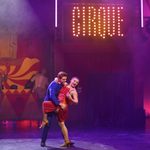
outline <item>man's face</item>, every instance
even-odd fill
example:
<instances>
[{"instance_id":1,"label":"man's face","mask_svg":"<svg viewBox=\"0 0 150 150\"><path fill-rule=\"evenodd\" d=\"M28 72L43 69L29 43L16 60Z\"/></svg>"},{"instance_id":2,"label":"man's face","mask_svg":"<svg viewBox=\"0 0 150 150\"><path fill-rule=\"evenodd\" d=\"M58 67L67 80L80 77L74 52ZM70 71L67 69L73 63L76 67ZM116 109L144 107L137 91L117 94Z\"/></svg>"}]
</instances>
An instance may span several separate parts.
<instances>
[{"instance_id":1,"label":"man's face","mask_svg":"<svg viewBox=\"0 0 150 150\"><path fill-rule=\"evenodd\" d=\"M70 85L74 88L79 84L79 80L76 78L74 78L70 81Z\"/></svg>"},{"instance_id":2,"label":"man's face","mask_svg":"<svg viewBox=\"0 0 150 150\"><path fill-rule=\"evenodd\" d=\"M60 83L63 84L67 81L67 77L65 76L60 79L59 80Z\"/></svg>"}]
</instances>

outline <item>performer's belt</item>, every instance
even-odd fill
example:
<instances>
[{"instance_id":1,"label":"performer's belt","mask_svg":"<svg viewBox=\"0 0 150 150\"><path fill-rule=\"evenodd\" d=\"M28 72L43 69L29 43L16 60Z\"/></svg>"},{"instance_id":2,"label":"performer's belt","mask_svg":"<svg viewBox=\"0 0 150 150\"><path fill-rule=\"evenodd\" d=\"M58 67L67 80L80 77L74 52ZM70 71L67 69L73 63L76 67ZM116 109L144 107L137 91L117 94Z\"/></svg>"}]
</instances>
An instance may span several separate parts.
<instances>
[{"instance_id":1,"label":"performer's belt","mask_svg":"<svg viewBox=\"0 0 150 150\"><path fill-rule=\"evenodd\" d=\"M52 112L56 110L57 107L54 105L52 101L43 101L42 106L44 113Z\"/></svg>"}]
</instances>

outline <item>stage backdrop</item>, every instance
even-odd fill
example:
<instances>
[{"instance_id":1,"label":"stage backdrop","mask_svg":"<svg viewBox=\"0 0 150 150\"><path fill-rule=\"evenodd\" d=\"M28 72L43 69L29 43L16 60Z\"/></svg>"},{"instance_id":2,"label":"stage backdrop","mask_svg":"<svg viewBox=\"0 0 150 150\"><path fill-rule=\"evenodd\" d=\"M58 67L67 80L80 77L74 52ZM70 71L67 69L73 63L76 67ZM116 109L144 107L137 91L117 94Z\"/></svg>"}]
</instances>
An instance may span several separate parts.
<instances>
[{"instance_id":1,"label":"stage backdrop","mask_svg":"<svg viewBox=\"0 0 150 150\"><path fill-rule=\"evenodd\" d=\"M38 104L37 99L33 92L32 91L32 87L26 85L33 75L34 75L38 72L39 68L40 60L36 58L25 58L23 59L13 60L3 59L0 66L0 70L6 73L5 76L6 76L4 81L3 82L2 91L0 101L0 119L7 120L26 119L32 119L39 118L40 110L39 106L36 104Z\"/></svg>"},{"instance_id":2,"label":"stage backdrop","mask_svg":"<svg viewBox=\"0 0 150 150\"><path fill-rule=\"evenodd\" d=\"M17 3L15 1L7 2L0 2L0 11L1 9L0 18L0 70L6 74L6 78L3 84L3 88L1 93L0 102L0 120L37 119L41 119L41 107L37 105L37 99L34 94L31 90L31 88L27 87L26 84L33 75L42 69L47 69L47 77L51 80L53 77L53 54L52 50L53 44L54 16L54 0L37 1L33 0L24 0Z\"/></svg>"},{"instance_id":3,"label":"stage backdrop","mask_svg":"<svg viewBox=\"0 0 150 150\"><path fill-rule=\"evenodd\" d=\"M55 63L57 72L61 67L69 73L70 77L77 76L80 78L80 84L79 105L76 107L72 107L70 114L71 119L84 126L94 126L123 127L127 128L130 127L144 127L145 114L143 104L143 95L144 97L143 89L144 89L143 85L145 74L141 74L146 70L144 68L147 58L145 57L148 53L143 44L140 33L140 12L138 11L140 6L137 1L130 1L130 6L128 0L102 1L100 2L96 0L92 1L88 0L83 2L66 0L67 1L62 1L62 8L61 5L58 14L62 17L58 25L58 34L55 46Z\"/></svg>"}]
</instances>

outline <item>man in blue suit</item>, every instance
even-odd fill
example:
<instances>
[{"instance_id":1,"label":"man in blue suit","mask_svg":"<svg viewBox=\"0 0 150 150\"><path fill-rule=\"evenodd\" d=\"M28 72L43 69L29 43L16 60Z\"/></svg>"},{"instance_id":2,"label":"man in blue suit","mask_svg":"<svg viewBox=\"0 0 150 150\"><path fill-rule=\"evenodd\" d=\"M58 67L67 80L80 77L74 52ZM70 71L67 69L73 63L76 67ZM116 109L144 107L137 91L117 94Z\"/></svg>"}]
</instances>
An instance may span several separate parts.
<instances>
[{"instance_id":1,"label":"man in blue suit","mask_svg":"<svg viewBox=\"0 0 150 150\"><path fill-rule=\"evenodd\" d=\"M58 99L58 95L60 90L66 82L67 78L67 73L62 71L60 72L59 72L57 76L58 80L58 82L55 81L55 80L50 83L47 89L46 96L45 95L44 101L52 101L55 106L60 106L63 110L65 106L63 105L65 104L60 103L60 101ZM41 147L45 147L45 143L47 139L48 133L51 123L52 117L55 116L55 111L53 111L48 113L47 114L48 124L45 125L42 130L41 145Z\"/></svg>"}]
</instances>

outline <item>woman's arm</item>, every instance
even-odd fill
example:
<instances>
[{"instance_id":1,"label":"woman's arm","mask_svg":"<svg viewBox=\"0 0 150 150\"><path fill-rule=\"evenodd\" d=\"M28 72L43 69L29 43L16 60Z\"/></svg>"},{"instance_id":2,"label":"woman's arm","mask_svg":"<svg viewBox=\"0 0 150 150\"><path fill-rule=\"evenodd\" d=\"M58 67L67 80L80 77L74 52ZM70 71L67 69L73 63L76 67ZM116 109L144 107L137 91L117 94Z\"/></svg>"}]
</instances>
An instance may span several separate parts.
<instances>
[{"instance_id":1,"label":"woman's arm","mask_svg":"<svg viewBox=\"0 0 150 150\"><path fill-rule=\"evenodd\" d=\"M67 94L67 98L73 102L73 103L78 104L78 94L76 90L74 90L72 91Z\"/></svg>"}]
</instances>

